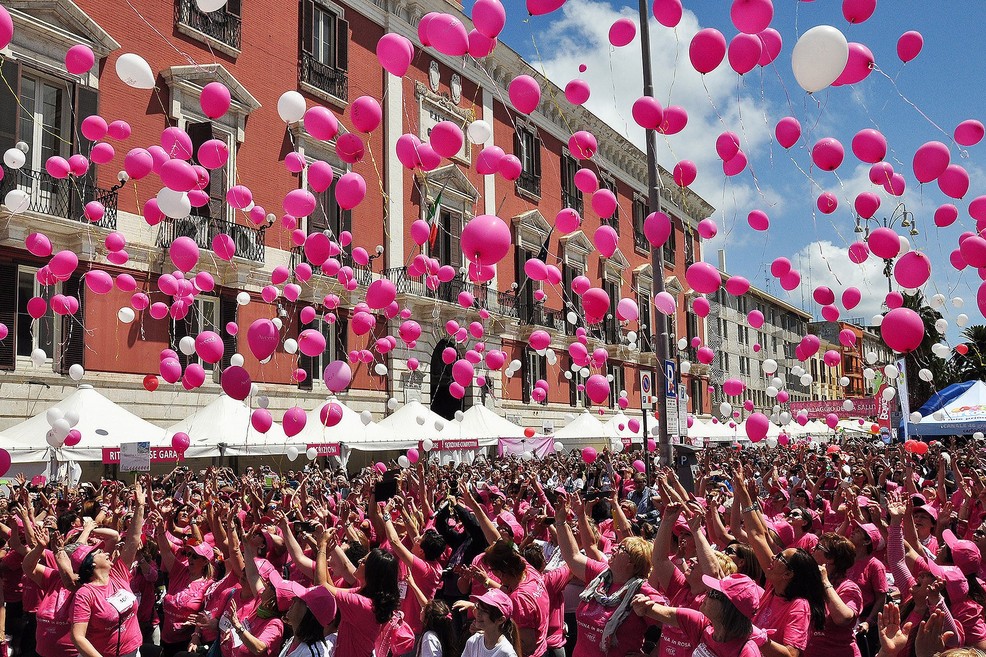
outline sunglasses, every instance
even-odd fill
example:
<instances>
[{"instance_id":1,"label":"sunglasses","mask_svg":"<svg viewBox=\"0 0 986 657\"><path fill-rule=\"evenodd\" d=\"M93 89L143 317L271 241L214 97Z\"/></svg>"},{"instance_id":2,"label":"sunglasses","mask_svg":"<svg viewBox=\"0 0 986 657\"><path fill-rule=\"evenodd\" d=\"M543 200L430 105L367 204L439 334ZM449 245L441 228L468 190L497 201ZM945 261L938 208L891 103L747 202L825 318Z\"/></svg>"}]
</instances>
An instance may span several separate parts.
<instances>
[{"instance_id":1,"label":"sunglasses","mask_svg":"<svg viewBox=\"0 0 986 657\"><path fill-rule=\"evenodd\" d=\"M735 548L731 547L727 547L724 551L724 554L728 556L737 556L738 552Z\"/></svg>"},{"instance_id":2,"label":"sunglasses","mask_svg":"<svg viewBox=\"0 0 986 657\"><path fill-rule=\"evenodd\" d=\"M612 556L616 556L617 554L624 553L628 553L628 549L623 545L621 544L614 547L611 553Z\"/></svg>"},{"instance_id":3,"label":"sunglasses","mask_svg":"<svg viewBox=\"0 0 986 657\"><path fill-rule=\"evenodd\" d=\"M986 537L986 530L980 529L978 529L973 532L973 536L976 537L981 538Z\"/></svg>"},{"instance_id":4,"label":"sunglasses","mask_svg":"<svg viewBox=\"0 0 986 657\"><path fill-rule=\"evenodd\" d=\"M790 563L788 559L782 552L778 552L773 556L773 560L782 563L785 567L790 568Z\"/></svg>"}]
</instances>

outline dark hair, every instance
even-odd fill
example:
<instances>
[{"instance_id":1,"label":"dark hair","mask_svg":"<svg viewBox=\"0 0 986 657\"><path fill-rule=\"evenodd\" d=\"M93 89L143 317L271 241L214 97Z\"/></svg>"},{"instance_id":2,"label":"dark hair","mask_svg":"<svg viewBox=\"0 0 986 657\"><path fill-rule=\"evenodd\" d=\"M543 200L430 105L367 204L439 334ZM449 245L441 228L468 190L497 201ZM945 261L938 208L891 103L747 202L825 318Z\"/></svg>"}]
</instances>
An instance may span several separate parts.
<instances>
[{"instance_id":1,"label":"dark hair","mask_svg":"<svg viewBox=\"0 0 986 657\"><path fill-rule=\"evenodd\" d=\"M796 548L794 554L787 558L787 566L792 572L793 576L783 593L783 597L789 600L803 598L809 603L812 623L818 631L824 630L825 616L824 589L818 566L813 557L803 548Z\"/></svg>"},{"instance_id":2,"label":"dark hair","mask_svg":"<svg viewBox=\"0 0 986 657\"><path fill-rule=\"evenodd\" d=\"M765 575L755 554L751 546L733 540L727 547L733 547L737 557L743 560L742 566L737 566L737 573L750 577L753 581L762 586L765 582Z\"/></svg>"},{"instance_id":3,"label":"dark hair","mask_svg":"<svg viewBox=\"0 0 986 657\"><path fill-rule=\"evenodd\" d=\"M61 535L67 535L72 528L75 522L79 517L77 513L73 512L68 512L58 516L56 523L56 527Z\"/></svg>"},{"instance_id":4,"label":"dark hair","mask_svg":"<svg viewBox=\"0 0 986 657\"><path fill-rule=\"evenodd\" d=\"M420 541L420 545L426 561L436 561L441 557L446 547L446 539L434 529L428 529L423 534Z\"/></svg>"},{"instance_id":5,"label":"dark hair","mask_svg":"<svg viewBox=\"0 0 986 657\"><path fill-rule=\"evenodd\" d=\"M94 562L96 550L91 550L84 558L80 565L78 574L80 585L88 583L92 580L95 574L95 562Z\"/></svg>"},{"instance_id":6,"label":"dark hair","mask_svg":"<svg viewBox=\"0 0 986 657\"><path fill-rule=\"evenodd\" d=\"M512 544L506 541L499 539L486 550L486 563L493 573L502 573L512 577L520 576L525 570L527 565L525 561L514 549Z\"/></svg>"},{"instance_id":7,"label":"dark hair","mask_svg":"<svg viewBox=\"0 0 986 657\"><path fill-rule=\"evenodd\" d=\"M434 632L440 643L442 657L456 657L461 654L462 648L458 633L452 619L450 608L446 602L439 600L431 600L423 608L422 634L426 631ZM422 645L419 639L415 653L416 657L420 655Z\"/></svg>"},{"instance_id":8,"label":"dark hair","mask_svg":"<svg viewBox=\"0 0 986 657\"><path fill-rule=\"evenodd\" d=\"M834 571L829 578L833 583L837 583L846 577L846 573L855 564L855 546L846 538L834 532L826 532L819 537L818 544L827 556L833 560Z\"/></svg>"},{"instance_id":9,"label":"dark hair","mask_svg":"<svg viewBox=\"0 0 986 657\"><path fill-rule=\"evenodd\" d=\"M725 595L721 594L713 598L720 604L722 611L722 630L725 636L724 642L735 640L748 638L751 634L753 625L752 620L739 611L739 610Z\"/></svg>"},{"instance_id":10,"label":"dark hair","mask_svg":"<svg viewBox=\"0 0 986 657\"><path fill-rule=\"evenodd\" d=\"M487 614L494 623L498 623L503 619L502 633L514 648L517 655L523 655L519 630L514 620L504 616L499 609L481 601L479 601L475 604Z\"/></svg>"},{"instance_id":11,"label":"dark hair","mask_svg":"<svg viewBox=\"0 0 986 657\"><path fill-rule=\"evenodd\" d=\"M325 630L312 611L306 606L306 611L297 628L294 632L294 636L301 642L309 646L312 646L324 640L325 634Z\"/></svg>"},{"instance_id":12,"label":"dark hair","mask_svg":"<svg viewBox=\"0 0 986 657\"><path fill-rule=\"evenodd\" d=\"M521 551L522 557L533 567L540 572L543 572L546 565L543 549L537 543L532 543L523 547Z\"/></svg>"},{"instance_id":13,"label":"dark hair","mask_svg":"<svg viewBox=\"0 0 986 657\"><path fill-rule=\"evenodd\" d=\"M398 584L398 565L397 558L392 554L380 548L375 548L369 552L365 565L365 571L366 583L359 593L372 601L375 619L377 623L382 624L388 622L400 605L400 600Z\"/></svg>"},{"instance_id":14,"label":"dark hair","mask_svg":"<svg viewBox=\"0 0 986 657\"><path fill-rule=\"evenodd\" d=\"M352 564L358 564L369 552L368 548L361 543L357 542L353 542L348 544L344 551L344 553Z\"/></svg>"}]
</instances>

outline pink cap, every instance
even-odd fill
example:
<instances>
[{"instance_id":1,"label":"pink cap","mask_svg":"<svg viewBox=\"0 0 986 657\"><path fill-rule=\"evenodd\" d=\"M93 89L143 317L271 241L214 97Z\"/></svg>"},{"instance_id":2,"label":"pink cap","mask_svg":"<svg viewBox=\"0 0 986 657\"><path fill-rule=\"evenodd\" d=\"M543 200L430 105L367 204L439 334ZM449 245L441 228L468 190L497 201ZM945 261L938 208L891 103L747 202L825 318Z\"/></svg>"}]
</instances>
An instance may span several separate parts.
<instances>
[{"instance_id":1,"label":"pink cap","mask_svg":"<svg viewBox=\"0 0 986 657\"><path fill-rule=\"evenodd\" d=\"M944 566L937 564L933 559L926 559L925 562L928 571L934 576L945 581L945 589L951 601L959 601L968 595L969 591L968 581L962 571L957 566Z\"/></svg>"},{"instance_id":2,"label":"pink cap","mask_svg":"<svg viewBox=\"0 0 986 657\"><path fill-rule=\"evenodd\" d=\"M958 539L950 529L946 529L943 533L943 538L951 553L952 559L956 566L966 575L978 573L981 565L981 553L976 544L971 541Z\"/></svg>"},{"instance_id":3,"label":"pink cap","mask_svg":"<svg viewBox=\"0 0 986 657\"><path fill-rule=\"evenodd\" d=\"M73 569L77 574L83 562L91 553L97 549L95 546L85 545L78 545L73 551L70 557L70 559Z\"/></svg>"},{"instance_id":4,"label":"pink cap","mask_svg":"<svg viewBox=\"0 0 986 657\"><path fill-rule=\"evenodd\" d=\"M306 590L299 596L323 627L331 625L335 619L337 610L337 605L335 597L328 589L323 586L316 586Z\"/></svg>"},{"instance_id":5,"label":"pink cap","mask_svg":"<svg viewBox=\"0 0 986 657\"><path fill-rule=\"evenodd\" d=\"M215 556L214 548L207 543L203 542L193 545L187 545L195 554L212 562Z\"/></svg>"},{"instance_id":6,"label":"pink cap","mask_svg":"<svg viewBox=\"0 0 986 657\"><path fill-rule=\"evenodd\" d=\"M874 552L882 550L886 545L885 539L880 531L875 524L869 523L860 523L857 521L853 522L870 538Z\"/></svg>"},{"instance_id":7,"label":"pink cap","mask_svg":"<svg viewBox=\"0 0 986 657\"><path fill-rule=\"evenodd\" d=\"M513 613L513 602L509 596L499 589L492 589L481 595L477 596L470 596L470 600L475 603L480 602L499 610L504 617L510 618Z\"/></svg>"},{"instance_id":8,"label":"pink cap","mask_svg":"<svg viewBox=\"0 0 986 657\"><path fill-rule=\"evenodd\" d=\"M497 518L499 524L510 529L514 543L520 543L523 539L525 534L522 526L511 517L507 512L502 512Z\"/></svg>"},{"instance_id":9,"label":"pink cap","mask_svg":"<svg viewBox=\"0 0 986 657\"><path fill-rule=\"evenodd\" d=\"M306 592L305 588L296 582L282 578L276 571L272 571L269 576L270 581L275 590L278 609L283 613L289 609L295 598L301 598Z\"/></svg>"},{"instance_id":10,"label":"pink cap","mask_svg":"<svg viewBox=\"0 0 986 657\"><path fill-rule=\"evenodd\" d=\"M705 575L701 576L703 583L710 589L721 592L745 617L752 619L756 614L764 591L748 576L736 573L729 575L721 580Z\"/></svg>"},{"instance_id":11,"label":"pink cap","mask_svg":"<svg viewBox=\"0 0 986 657\"><path fill-rule=\"evenodd\" d=\"M927 513L936 523L938 520L938 511L929 505L925 504L920 506L915 506L913 510L914 513L921 512Z\"/></svg>"},{"instance_id":12,"label":"pink cap","mask_svg":"<svg viewBox=\"0 0 986 657\"><path fill-rule=\"evenodd\" d=\"M773 522L773 529L774 529L785 548L790 547L795 541L795 535L793 527L785 520L780 519Z\"/></svg>"},{"instance_id":13,"label":"pink cap","mask_svg":"<svg viewBox=\"0 0 986 657\"><path fill-rule=\"evenodd\" d=\"M262 578L269 580L271 579L271 572L276 573L276 569L271 562L263 558L255 558L255 563L259 573Z\"/></svg>"}]
</instances>

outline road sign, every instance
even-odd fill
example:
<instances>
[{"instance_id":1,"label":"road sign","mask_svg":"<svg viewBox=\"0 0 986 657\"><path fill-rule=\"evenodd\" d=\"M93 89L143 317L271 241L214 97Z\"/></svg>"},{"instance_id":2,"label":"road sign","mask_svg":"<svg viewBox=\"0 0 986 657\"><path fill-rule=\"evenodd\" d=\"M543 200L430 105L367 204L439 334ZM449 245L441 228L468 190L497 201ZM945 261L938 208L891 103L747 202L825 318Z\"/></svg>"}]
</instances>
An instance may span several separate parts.
<instances>
[{"instance_id":1,"label":"road sign","mask_svg":"<svg viewBox=\"0 0 986 657\"><path fill-rule=\"evenodd\" d=\"M652 372L645 370L639 370L639 382L640 386L642 407L653 403L652 394L653 387Z\"/></svg>"},{"instance_id":2,"label":"road sign","mask_svg":"<svg viewBox=\"0 0 986 657\"><path fill-rule=\"evenodd\" d=\"M665 362L665 388L667 398L673 399L677 397L677 369L676 364L673 360L667 359Z\"/></svg>"}]
</instances>

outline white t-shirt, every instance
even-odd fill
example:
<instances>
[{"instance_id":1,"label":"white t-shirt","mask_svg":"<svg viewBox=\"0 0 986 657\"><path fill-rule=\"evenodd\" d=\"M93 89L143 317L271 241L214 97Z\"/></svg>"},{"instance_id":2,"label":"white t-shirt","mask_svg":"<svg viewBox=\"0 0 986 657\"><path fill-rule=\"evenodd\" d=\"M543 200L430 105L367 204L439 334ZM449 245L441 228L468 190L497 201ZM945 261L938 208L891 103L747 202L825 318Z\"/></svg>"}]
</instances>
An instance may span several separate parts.
<instances>
[{"instance_id":1,"label":"white t-shirt","mask_svg":"<svg viewBox=\"0 0 986 657\"><path fill-rule=\"evenodd\" d=\"M419 657L443 657L442 647L439 638L434 632L429 630L422 636L420 653Z\"/></svg>"},{"instance_id":2,"label":"white t-shirt","mask_svg":"<svg viewBox=\"0 0 986 657\"><path fill-rule=\"evenodd\" d=\"M320 642L310 645L303 643L298 643L294 650L290 650L293 640L286 641L283 646L279 657L331 657L334 653L335 633Z\"/></svg>"},{"instance_id":3,"label":"white t-shirt","mask_svg":"<svg viewBox=\"0 0 986 657\"><path fill-rule=\"evenodd\" d=\"M485 648L484 638L482 633L478 633L469 638L465 646L462 657L519 657L513 647L504 635L501 635L496 645L491 649Z\"/></svg>"}]
</instances>

